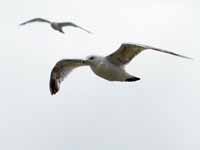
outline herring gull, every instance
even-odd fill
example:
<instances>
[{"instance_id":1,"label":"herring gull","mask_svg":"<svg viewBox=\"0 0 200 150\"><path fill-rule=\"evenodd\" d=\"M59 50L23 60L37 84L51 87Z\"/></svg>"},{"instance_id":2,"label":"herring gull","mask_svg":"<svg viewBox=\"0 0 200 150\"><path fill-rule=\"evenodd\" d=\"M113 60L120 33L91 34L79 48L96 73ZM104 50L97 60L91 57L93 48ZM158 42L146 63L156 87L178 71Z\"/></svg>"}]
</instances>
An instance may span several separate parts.
<instances>
[{"instance_id":1,"label":"herring gull","mask_svg":"<svg viewBox=\"0 0 200 150\"><path fill-rule=\"evenodd\" d=\"M85 31L88 33L93 33L88 30L80 26L79 26L72 22L52 22L48 20L41 18L35 18L30 20L29 20L20 24L21 25L25 25L29 23L38 22L49 23L53 29L60 32L60 33L64 33L63 28L63 27L68 26L75 27Z\"/></svg>"},{"instance_id":2,"label":"herring gull","mask_svg":"<svg viewBox=\"0 0 200 150\"><path fill-rule=\"evenodd\" d=\"M98 76L103 78L109 81L114 81L131 82L140 80L140 78L132 75L127 72L126 73L125 67L133 58L141 52L145 50L149 49L169 54L188 59L192 59L192 58L185 56L169 51L149 46L145 45L137 44L123 43L115 52L109 55L104 57L102 56L95 56L97 55L88 56L86 60L80 59L64 59L57 62L53 68L51 72L50 79L50 91L52 95L57 93L59 91L60 85L60 84L69 73L74 69L81 66L89 66L94 73Z\"/></svg>"}]
</instances>

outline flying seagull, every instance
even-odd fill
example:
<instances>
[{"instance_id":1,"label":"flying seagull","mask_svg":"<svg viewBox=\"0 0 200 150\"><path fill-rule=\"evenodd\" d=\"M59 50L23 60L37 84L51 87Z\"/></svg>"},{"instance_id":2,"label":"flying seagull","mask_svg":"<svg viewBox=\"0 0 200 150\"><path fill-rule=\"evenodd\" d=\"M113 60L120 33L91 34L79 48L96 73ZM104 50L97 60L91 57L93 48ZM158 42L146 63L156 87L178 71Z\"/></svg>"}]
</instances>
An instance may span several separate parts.
<instances>
[{"instance_id":1,"label":"flying seagull","mask_svg":"<svg viewBox=\"0 0 200 150\"><path fill-rule=\"evenodd\" d=\"M80 59L64 59L57 62L53 68L51 72L50 79L50 91L52 95L57 93L59 91L60 85L60 84L69 73L74 69L81 66L90 66L91 70L98 76L103 78L109 81L114 81L131 82L140 80L140 78L132 75L126 72L125 67L133 58L141 52L145 50L149 49L169 54L188 59L192 59L192 58L185 56L169 51L145 45L135 44L123 43L115 52L105 57L92 55L87 57L86 60Z\"/></svg>"},{"instance_id":2,"label":"flying seagull","mask_svg":"<svg viewBox=\"0 0 200 150\"><path fill-rule=\"evenodd\" d=\"M78 28L83 30L87 32L88 33L93 33L91 32L90 31L85 29L80 26L79 26L72 22L52 22L42 18L35 18L30 20L29 20L20 24L21 25L25 25L29 23L38 22L40 22L49 23L53 29L62 33L64 33L63 28L63 27L68 26L70 26Z\"/></svg>"}]
</instances>

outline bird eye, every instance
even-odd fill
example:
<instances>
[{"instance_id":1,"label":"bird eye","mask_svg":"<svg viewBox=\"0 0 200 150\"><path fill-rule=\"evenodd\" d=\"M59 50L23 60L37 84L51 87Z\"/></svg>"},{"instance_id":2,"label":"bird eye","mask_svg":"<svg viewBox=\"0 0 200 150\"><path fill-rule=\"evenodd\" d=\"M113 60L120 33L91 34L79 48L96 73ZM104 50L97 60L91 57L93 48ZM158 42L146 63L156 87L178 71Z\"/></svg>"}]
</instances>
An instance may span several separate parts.
<instances>
[{"instance_id":1,"label":"bird eye","mask_svg":"<svg viewBox=\"0 0 200 150\"><path fill-rule=\"evenodd\" d=\"M92 56L88 59L92 60L96 57Z\"/></svg>"}]
</instances>

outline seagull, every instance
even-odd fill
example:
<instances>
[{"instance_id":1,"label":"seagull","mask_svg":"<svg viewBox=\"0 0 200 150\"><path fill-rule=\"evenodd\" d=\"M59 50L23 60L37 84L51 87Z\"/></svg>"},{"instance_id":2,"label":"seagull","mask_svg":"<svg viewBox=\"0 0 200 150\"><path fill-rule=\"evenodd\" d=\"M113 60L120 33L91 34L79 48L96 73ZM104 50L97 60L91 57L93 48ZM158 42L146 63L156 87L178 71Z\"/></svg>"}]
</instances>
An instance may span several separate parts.
<instances>
[{"instance_id":1,"label":"seagull","mask_svg":"<svg viewBox=\"0 0 200 150\"><path fill-rule=\"evenodd\" d=\"M83 66L89 66L94 73L98 76L109 81L131 82L140 80L140 78L132 75L127 72L126 73L125 67L133 58L141 52L145 50L151 49L152 50L161 52L188 59L192 59L192 58L185 56L169 51L153 47L147 45L135 44L127 43L123 43L116 51L109 55L104 57L102 56L98 56L94 55L88 56L85 60L81 59L64 59L57 62L53 68L51 72L49 85L50 87L50 92L53 96L55 94L59 91L60 85L61 83L68 74L73 70L78 67Z\"/></svg>"},{"instance_id":2,"label":"seagull","mask_svg":"<svg viewBox=\"0 0 200 150\"><path fill-rule=\"evenodd\" d=\"M20 24L21 25L25 25L29 23L38 22L40 22L49 23L54 30L59 31L59 32L64 34L63 27L68 26L70 26L78 28L83 30L87 32L88 33L93 33L91 32L90 31L85 29L80 26L79 26L72 22L52 22L42 18L35 18L30 20L29 20Z\"/></svg>"}]
</instances>

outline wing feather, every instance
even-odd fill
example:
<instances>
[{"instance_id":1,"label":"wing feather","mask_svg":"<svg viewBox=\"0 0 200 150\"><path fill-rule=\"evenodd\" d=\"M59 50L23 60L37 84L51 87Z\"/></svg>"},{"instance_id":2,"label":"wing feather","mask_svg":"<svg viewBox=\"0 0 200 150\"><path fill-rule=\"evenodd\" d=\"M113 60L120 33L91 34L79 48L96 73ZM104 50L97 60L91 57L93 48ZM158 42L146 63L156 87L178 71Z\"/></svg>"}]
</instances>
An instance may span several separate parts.
<instances>
[{"instance_id":1,"label":"wing feather","mask_svg":"<svg viewBox=\"0 0 200 150\"><path fill-rule=\"evenodd\" d=\"M62 22L58 23L58 24L61 28L65 26L70 26L78 28L83 30L89 33L93 33L92 32L80 26L79 26L72 22Z\"/></svg>"},{"instance_id":2,"label":"wing feather","mask_svg":"<svg viewBox=\"0 0 200 150\"><path fill-rule=\"evenodd\" d=\"M57 93L59 91L60 85L60 84L69 73L74 69L81 66L86 66L87 64L88 63L84 60L78 59L64 59L59 61L58 61L54 67L53 68L51 72L50 78L50 82L49 87L50 85L50 91L52 95Z\"/></svg>"},{"instance_id":3,"label":"wing feather","mask_svg":"<svg viewBox=\"0 0 200 150\"><path fill-rule=\"evenodd\" d=\"M51 22L45 19L41 18L36 18L29 20L20 24L21 25L25 25L29 23L36 22L42 22L51 23Z\"/></svg>"},{"instance_id":4,"label":"wing feather","mask_svg":"<svg viewBox=\"0 0 200 150\"><path fill-rule=\"evenodd\" d=\"M136 44L123 43L119 48L118 50L111 54L106 57L110 62L116 65L122 66L128 63L136 56L144 50L149 49L165 53L176 56L188 59L192 59L192 58L175 53L170 51L164 50L157 48L146 45Z\"/></svg>"}]
</instances>

